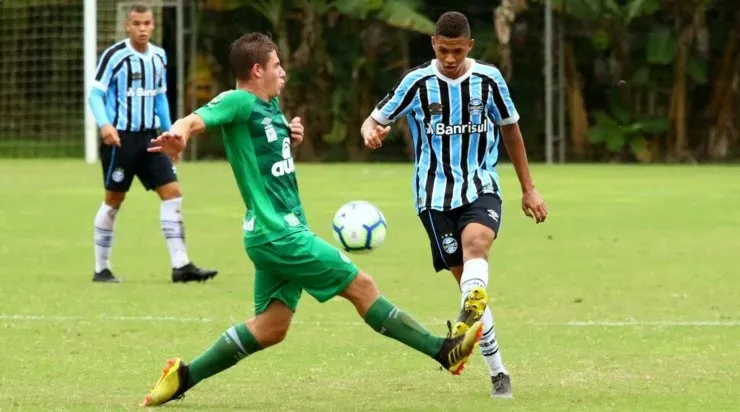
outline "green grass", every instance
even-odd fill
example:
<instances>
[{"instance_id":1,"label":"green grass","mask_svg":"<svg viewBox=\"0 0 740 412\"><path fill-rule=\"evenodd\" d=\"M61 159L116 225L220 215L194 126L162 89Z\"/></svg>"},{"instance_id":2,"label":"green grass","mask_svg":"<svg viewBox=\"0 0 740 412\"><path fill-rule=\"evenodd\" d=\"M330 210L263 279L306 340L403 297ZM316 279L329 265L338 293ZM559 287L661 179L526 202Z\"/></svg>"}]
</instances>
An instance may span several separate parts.
<instances>
[{"instance_id":1,"label":"green grass","mask_svg":"<svg viewBox=\"0 0 740 412\"><path fill-rule=\"evenodd\" d=\"M500 168L505 190L504 225L492 253L489 291L503 357L513 376L515 399L505 401L488 399L490 385L483 359L477 353L462 376L454 377L438 371L433 361L373 332L358 319L350 304L339 298L322 305L304 296L286 341L200 384L170 410L400 410L615 411L740 410L740 370L740 280L737 276L740 215L739 167L699 167L581 166L534 166L535 181L548 202L551 214L545 224L535 225L520 212L516 179L510 166ZM231 325L252 315L252 267L241 246L242 206L226 163L183 164L179 168L185 193L184 211L191 257L200 265L217 267L222 273L209 284L170 285L169 261L158 221L158 200L136 183L118 218L112 265L126 281L119 285L92 285L92 220L101 200L100 166L76 161L1 161L0 170L0 410L135 410L169 356L195 357ZM356 257L356 262L373 276L389 298L439 334L445 331L444 320L454 315L459 297L450 275L432 272L428 242L412 207L410 165L298 165L298 172L309 220L316 232L329 239L331 215L343 201L370 199L384 211L390 227L386 244L373 254ZM571 322L618 322L607 326L575 326ZM701 326L690 324L699 321L715 322Z\"/></svg>"}]
</instances>

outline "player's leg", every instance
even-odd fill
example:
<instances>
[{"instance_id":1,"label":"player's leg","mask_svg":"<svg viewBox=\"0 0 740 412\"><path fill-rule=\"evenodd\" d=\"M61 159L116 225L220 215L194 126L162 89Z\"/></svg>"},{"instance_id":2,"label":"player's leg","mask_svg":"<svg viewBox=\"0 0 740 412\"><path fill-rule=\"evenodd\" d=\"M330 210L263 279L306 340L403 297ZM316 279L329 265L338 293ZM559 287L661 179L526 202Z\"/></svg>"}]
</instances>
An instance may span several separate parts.
<instances>
[{"instance_id":1,"label":"player's leg","mask_svg":"<svg viewBox=\"0 0 740 412\"><path fill-rule=\"evenodd\" d=\"M469 334L455 339L446 339L432 334L409 315L397 307L381 294L370 276L362 272L340 251L311 232L302 232L281 241L286 243L280 250L287 251L284 266L288 273L294 273L292 280L320 302L324 302L338 295L350 300L366 323L376 331L435 359L454 374L461 372L482 331L482 325L472 327Z\"/></svg>"},{"instance_id":2,"label":"player's leg","mask_svg":"<svg viewBox=\"0 0 740 412\"><path fill-rule=\"evenodd\" d=\"M463 256L463 265L460 280L461 298L464 302L476 288L487 289L489 277L489 267L488 260L489 252L500 228L502 212L502 204L499 197L492 195L483 195L472 204L461 216L459 222L461 233ZM494 328L494 319L490 308L486 306L481 319L484 329L480 344L482 354L489 369L493 385L492 396L499 397L511 397L511 383L509 375L503 363Z\"/></svg>"},{"instance_id":3,"label":"player's leg","mask_svg":"<svg viewBox=\"0 0 740 412\"><path fill-rule=\"evenodd\" d=\"M447 268L460 286L463 270L463 251L458 224L461 216L468 210L467 206L450 211L444 212L433 210L425 210L418 215L429 237L434 268L439 272ZM461 309L454 325L448 324L451 336L458 336L463 333L475 322L481 319L487 306L487 296L485 288L475 284L462 296Z\"/></svg>"},{"instance_id":4,"label":"player's leg","mask_svg":"<svg viewBox=\"0 0 740 412\"><path fill-rule=\"evenodd\" d=\"M256 271L254 285L255 295L255 316L243 323L236 324L228 329L205 351L188 364L179 358L169 359L159 380L152 390L145 398L143 404L147 406L157 406L178 398L200 382L221 372L235 365L240 361L257 352L279 343L285 338L301 295L300 287L270 272L262 271L255 262ZM269 262L272 252L268 244L254 253L262 264L265 259Z\"/></svg>"},{"instance_id":5,"label":"player's leg","mask_svg":"<svg viewBox=\"0 0 740 412\"><path fill-rule=\"evenodd\" d=\"M99 153L101 160L103 183L105 191L105 196L94 218L94 240L95 266L93 280L95 282L119 283L120 279L116 278L111 270L110 259L114 236L116 216L125 198L126 193L130 188L134 175L132 164L130 141L121 135L121 147L100 144Z\"/></svg>"},{"instance_id":6,"label":"player's leg","mask_svg":"<svg viewBox=\"0 0 740 412\"><path fill-rule=\"evenodd\" d=\"M176 175L175 168L170 158L161 153L148 153L144 145L141 152L141 159L138 165L137 174L144 187L148 190L155 190L161 200L160 209L160 222L162 231L165 238L170 256L172 268L172 282L205 281L217 275L218 271L211 269L201 269L190 260L187 251L182 210L183 195Z\"/></svg>"}]
</instances>

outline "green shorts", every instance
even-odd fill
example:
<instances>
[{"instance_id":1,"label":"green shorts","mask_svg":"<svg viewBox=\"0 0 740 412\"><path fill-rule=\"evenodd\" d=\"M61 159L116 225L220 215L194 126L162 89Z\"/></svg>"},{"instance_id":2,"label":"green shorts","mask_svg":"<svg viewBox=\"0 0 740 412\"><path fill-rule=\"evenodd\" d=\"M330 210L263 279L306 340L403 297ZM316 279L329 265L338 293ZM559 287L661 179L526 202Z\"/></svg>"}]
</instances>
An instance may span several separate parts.
<instances>
[{"instance_id":1,"label":"green shorts","mask_svg":"<svg viewBox=\"0 0 740 412\"><path fill-rule=\"evenodd\" d=\"M337 249L310 231L301 231L267 243L246 248L247 252L255 267L254 291L255 315L265 311L272 300L279 300L295 313L303 289L320 302L325 302L341 293L354 279L360 270L351 262L349 258Z\"/></svg>"}]
</instances>

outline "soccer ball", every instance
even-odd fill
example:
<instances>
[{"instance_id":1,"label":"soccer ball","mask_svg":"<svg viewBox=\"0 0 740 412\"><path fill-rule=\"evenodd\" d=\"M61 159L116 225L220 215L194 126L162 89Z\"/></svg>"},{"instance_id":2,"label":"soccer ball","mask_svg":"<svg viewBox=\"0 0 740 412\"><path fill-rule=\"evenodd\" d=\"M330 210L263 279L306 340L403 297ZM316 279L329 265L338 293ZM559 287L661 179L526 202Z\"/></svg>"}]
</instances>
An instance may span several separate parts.
<instances>
[{"instance_id":1,"label":"soccer ball","mask_svg":"<svg viewBox=\"0 0 740 412\"><path fill-rule=\"evenodd\" d=\"M355 253L366 253L380 247L384 241L387 233L387 225L384 217L381 211L371 203L364 201L352 201L341 206L335 214L332 224L334 238L344 251Z\"/></svg>"}]
</instances>

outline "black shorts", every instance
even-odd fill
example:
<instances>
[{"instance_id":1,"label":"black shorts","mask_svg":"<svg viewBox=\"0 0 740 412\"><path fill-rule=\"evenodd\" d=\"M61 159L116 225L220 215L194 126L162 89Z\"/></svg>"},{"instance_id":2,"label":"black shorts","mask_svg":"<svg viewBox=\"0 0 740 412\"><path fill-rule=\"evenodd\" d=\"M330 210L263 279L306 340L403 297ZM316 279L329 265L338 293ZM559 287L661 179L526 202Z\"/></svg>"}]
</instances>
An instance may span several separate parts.
<instances>
[{"instance_id":1,"label":"black shorts","mask_svg":"<svg viewBox=\"0 0 740 412\"><path fill-rule=\"evenodd\" d=\"M104 186L107 191L118 192L127 192L131 186L134 176L137 176L146 190L152 190L169 183L177 181L174 165L167 155L160 153L153 153L146 151L150 144L150 139L158 137L156 131L140 132L127 132L118 130L118 134L121 143L120 147L105 145L101 140L99 150L102 167Z\"/></svg>"},{"instance_id":2,"label":"black shorts","mask_svg":"<svg viewBox=\"0 0 740 412\"><path fill-rule=\"evenodd\" d=\"M434 268L437 272L463 264L463 258L461 234L466 225L470 223L478 223L491 228L498 237L501 222L502 208L502 200L496 194L483 194L472 203L448 211L426 210L422 211L419 215L430 240Z\"/></svg>"}]
</instances>

